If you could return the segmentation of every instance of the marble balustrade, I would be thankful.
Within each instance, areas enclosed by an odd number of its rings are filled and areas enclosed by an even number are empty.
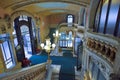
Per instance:
[[[42,64],[35,65],[30,67],[27,67],[17,71],[6,73],[6,75],[0,79],[1,80],[45,80],[46,72],[46,66],[47,64],[46,63],[42,63]]]
[[[91,38],[88,38],[86,44],[87,42],[87,48],[88,48],[98,54],[104,56],[102,57],[108,58],[106,59],[112,63],[114,62],[116,53],[117,51],[115,47],[102,41]]]

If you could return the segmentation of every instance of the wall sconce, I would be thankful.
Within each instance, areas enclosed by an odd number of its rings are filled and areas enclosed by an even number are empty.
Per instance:
[[[50,60],[50,52],[52,49],[53,51],[56,45],[53,43],[51,46],[50,38],[48,39],[46,39],[46,44],[42,43],[40,44],[41,48],[45,50],[48,54],[48,60]]]

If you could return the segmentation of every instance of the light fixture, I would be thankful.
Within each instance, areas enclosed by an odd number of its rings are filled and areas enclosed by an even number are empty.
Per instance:
[[[57,42],[58,38],[58,37],[62,34],[58,32],[60,31],[56,30],[55,34],[54,32],[53,35],[55,38],[55,44]]]
[[[50,60],[50,52],[52,49],[53,51],[56,45],[53,43],[51,46],[50,38],[48,38],[47,40],[46,38],[46,43],[45,44],[43,43],[40,44],[41,48],[45,50],[48,54],[48,60]]]
[[[58,31],[57,29],[55,33],[53,33],[54,38],[55,37],[59,37],[59,35],[61,35]]]

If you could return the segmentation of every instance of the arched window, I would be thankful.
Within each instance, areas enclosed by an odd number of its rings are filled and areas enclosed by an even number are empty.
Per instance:
[[[22,61],[20,60],[24,57],[29,58],[32,56],[32,52],[33,54],[35,50],[32,49],[36,46],[31,44],[36,44],[34,43],[35,39],[36,34],[35,36],[36,33],[35,32],[35,27],[34,22],[31,17],[30,17],[26,15],[21,15],[15,19],[13,23],[14,29],[13,36],[14,34],[14,43],[16,51],[18,61]],[[33,40],[32,42],[31,38],[32,36]],[[19,45],[21,48],[22,49],[19,49]],[[18,35],[19,34],[21,35]],[[24,45],[21,45],[22,44]],[[22,54],[19,54],[20,53]]]
[[[73,15],[68,15],[67,18],[68,27],[71,27],[73,23]]]
[[[28,17],[25,15],[20,15],[19,20],[19,21],[23,20],[28,21]]]
[[[73,34],[72,31],[69,31],[69,32],[68,36],[66,33],[62,32],[60,37],[59,44],[60,47],[68,48],[73,47],[73,42],[72,38],[73,40],[72,35]]]

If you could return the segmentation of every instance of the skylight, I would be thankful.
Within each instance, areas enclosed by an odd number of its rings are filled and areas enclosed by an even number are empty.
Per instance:
[[[47,2],[45,3],[40,3],[36,5],[43,8],[64,8],[68,6],[68,4],[59,2]]]

